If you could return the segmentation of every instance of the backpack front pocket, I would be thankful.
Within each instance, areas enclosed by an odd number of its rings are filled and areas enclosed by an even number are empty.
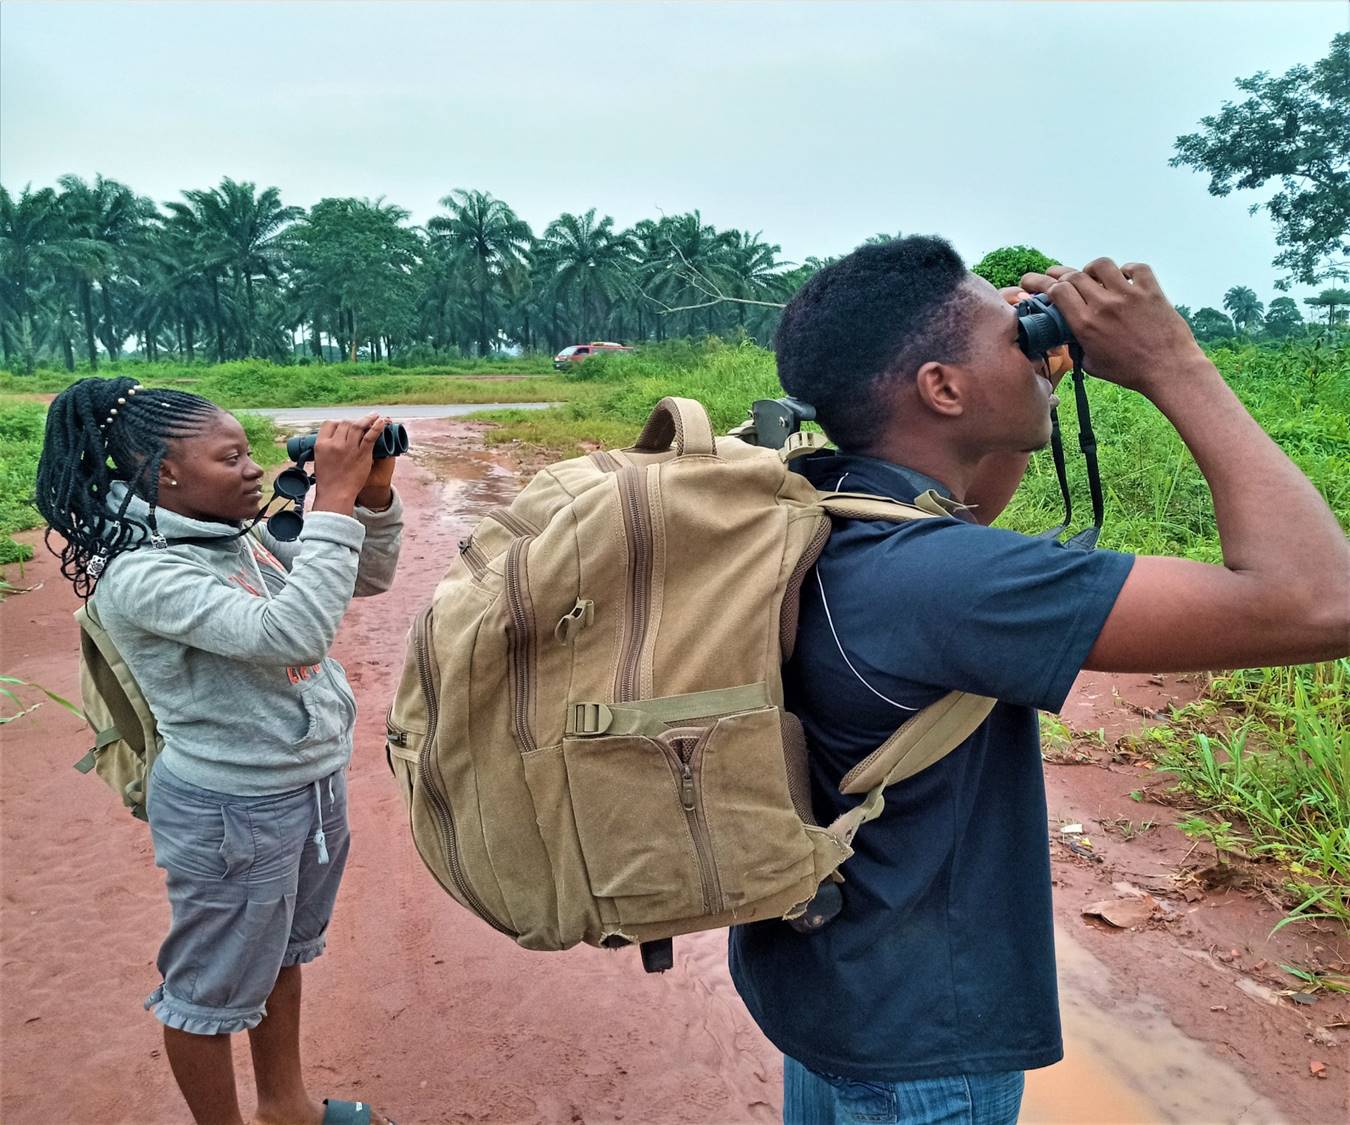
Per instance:
[[[666,922],[715,912],[706,838],[699,840],[699,819],[677,753],[658,739],[640,735],[568,739],[563,746],[569,789],[592,895],[611,904],[617,916],[605,920],[619,926]],[[698,783],[691,766],[690,777],[695,793]]]
[[[674,726],[659,734],[570,738],[563,745],[573,809],[592,894],[613,904],[619,924],[640,925],[680,921],[737,910],[784,892],[813,871],[813,849],[789,794],[779,710],[773,706]]]

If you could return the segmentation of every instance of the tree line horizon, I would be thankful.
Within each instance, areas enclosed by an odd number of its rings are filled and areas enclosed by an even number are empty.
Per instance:
[[[290,362],[301,349],[312,357],[424,362],[514,350],[555,352],[567,344],[602,338],[634,343],[702,335],[770,340],[782,306],[811,275],[837,258],[786,261],[761,231],[718,230],[696,210],[617,228],[609,215],[561,213],[537,235],[505,201],[479,189],[455,188],[439,200],[442,211],[416,227],[405,209],[379,198],[325,197],[308,210],[283,204],[279,188],[224,177],[217,187],[185,190],[162,207],[115,179],[67,174],[54,187],[0,189],[0,362],[11,371],[121,359],[130,339],[143,359],[226,360],[254,357]],[[1280,189],[1249,209],[1269,212],[1281,251],[1272,263],[1286,272],[1275,288],[1350,278],[1350,32],[1334,36],[1328,57],[1273,78],[1263,72],[1235,83],[1249,97],[1201,120],[1203,131],[1177,137],[1170,165],[1207,173],[1212,196],[1276,185]],[[1201,340],[1282,339],[1309,329],[1295,299],[1279,295],[1266,305],[1249,286],[1233,285],[1218,308],[1177,306]],[[1033,248],[1012,244],[989,252],[971,270],[1002,286],[1056,261]],[[1303,302],[1330,329],[1346,320],[1350,290],[1332,287]],[[901,237],[883,232],[864,243]]]

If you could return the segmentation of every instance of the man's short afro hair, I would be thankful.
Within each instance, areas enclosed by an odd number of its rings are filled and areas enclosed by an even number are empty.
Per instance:
[[[931,361],[962,362],[968,345],[962,286],[968,275],[962,260],[947,241],[933,236],[913,236],[885,243],[865,245],[813,275],[786,306],[773,340],[779,378],[787,393],[812,404],[826,433],[841,449],[864,450],[876,439],[886,422],[882,390],[891,379],[911,377],[923,363]]]

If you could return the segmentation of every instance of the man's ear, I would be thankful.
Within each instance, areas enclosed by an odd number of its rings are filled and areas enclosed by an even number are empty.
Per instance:
[[[959,417],[964,413],[965,397],[964,370],[957,365],[931,361],[920,366],[915,377],[915,390],[921,402],[935,413],[949,417]]]

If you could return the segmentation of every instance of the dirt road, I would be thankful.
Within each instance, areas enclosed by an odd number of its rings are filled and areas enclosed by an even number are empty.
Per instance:
[[[481,449],[478,424],[438,420],[411,424],[415,452],[398,471],[409,524],[398,586],[380,598],[354,603],[336,646],[362,704],[350,789],[355,842],[326,955],[305,970],[305,1055],[313,1092],[375,1101],[403,1122],[770,1122],[779,1118],[780,1060],[744,1012],[726,974],[722,933],[677,940],[674,971],[645,976],[633,952],[526,953],[459,909],[435,886],[413,849],[383,754],[383,713],[402,662],[405,631],[476,517],[509,497],[519,485],[515,461]],[[1350,1031],[1324,1027],[1350,1018],[1350,1004],[1324,998],[1305,1008],[1271,992],[1281,960],[1345,958],[1328,934],[1288,929],[1267,940],[1278,913],[1239,888],[1206,889],[1174,874],[1201,865],[1179,832],[1104,835],[1103,826],[1151,812],[1128,798],[1144,771],[1089,748],[1080,763],[1048,767],[1068,1061],[1030,1076],[1024,1122],[1241,1121],[1345,1121]],[[168,913],[144,825],[132,820],[97,782],[69,768],[89,743],[81,722],[53,704],[0,728],[0,974],[0,1118],[10,1125],[100,1122],[179,1122],[186,1116],[161,1053],[159,1026],[140,1006],[157,981],[153,961]],[[41,555],[11,582],[39,588],[0,603],[1,670],[76,695],[74,599],[49,557]],[[1073,724],[1116,733],[1188,686],[1137,678],[1085,677],[1068,712]],[[1113,929],[1084,919],[1082,905],[1137,892],[1161,904],[1140,930]],[[246,1106],[250,1105],[247,1048],[241,1035],[235,1046]],[[1080,822],[1092,848],[1058,830]],[[1310,1059],[1326,1066],[1325,1079],[1311,1076]]]

